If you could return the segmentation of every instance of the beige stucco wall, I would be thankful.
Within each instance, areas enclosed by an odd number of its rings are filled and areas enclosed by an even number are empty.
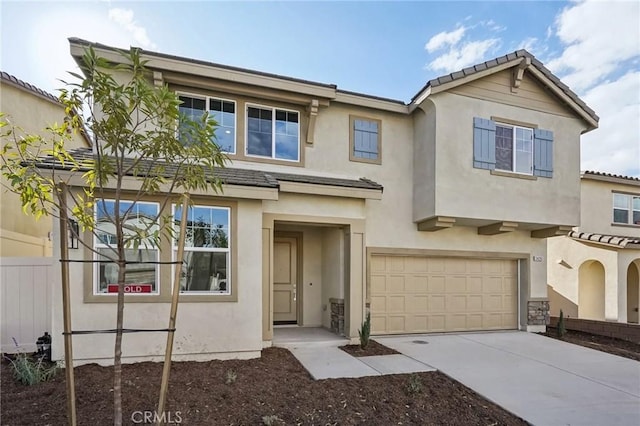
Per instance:
[[[181,302],[178,309],[173,360],[201,360],[215,358],[247,358],[259,356],[262,345],[262,279],[261,230],[262,216],[260,201],[238,201],[237,214],[237,252],[242,254],[238,259],[238,269],[233,284],[238,296],[237,302]],[[116,303],[85,303],[83,297],[83,273],[81,264],[71,263],[70,268],[72,325],[74,330],[111,329],[115,327]],[[140,360],[159,360],[163,357],[167,333],[137,333],[123,335],[123,362],[134,362]],[[74,336],[74,361],[78,364],[93,362],[107,365],[112,362],[114,334]],[[167,328],[170,303],[138,303],[132,302],[125,305],[125,328]],[[53,291],[53,359],[62,359],[64,352],[63,341],[60,337],[63,330],[61,292]],[[54,276],[57,281],[53,288],[60,289],[59,262],[55,262]],[[70,250],[70,257],[77,259],[82,256],[83,250]],[[59,249],[55,247],[54,258],[59,258]]]
[[[52,228],[52,217],[43,217],[37,220],[32,216],[23,213],[19,196],[8,191],[3,187],[0,191],[0,256],[4,257],[41,256],[51,256],[51,246],[49,234]],[[25,89],[21,89],[0,80],[0,111],[6,114],[12,124],[21,128],[27,134],[37,134],[46,139],[50,134],[44,129],[50,125],[62,123],[64,118],[64,109],[61,105]],[[87,145],[86,141],[80,135],[73,135],[67,147],[69,149]],[[4,177],[0,177],[0,181],[3,186],[8,183]]]
[[[581,181],[581,209],[582,215],[580,225],[580,230],[584,232],[614,235],[621,235],[635,237],[640,237],[640,226],[623,226],[619,224],[613,224],[613,192],[621,192],[640,196],[640,182],[629,181],[623,184],[620,180],[616,183],[583,178]]]
[[[437,115],[435,128],[436,140],[435,161],[437,185],[435,189],[426,182],[414,182],[419,187],[416,192],[435,199],[434,210],[415,211],[414,216],[417,220],[435,216],[445,216],[495,221],[508,221],[537,224],[577,225],[579,221],[579,170],[580,134],[586,125],[578,119],[496,103],[446,92],[431,96]],[[554,134],[553,178],[539,178],[532,180],[493,175],[487,170],[473,168],[473,117],[489,118],[497,117],[534,124],[543,129],[552,130]],[[420,140],[421,134],[417,134],[416,144],[427,143]]]

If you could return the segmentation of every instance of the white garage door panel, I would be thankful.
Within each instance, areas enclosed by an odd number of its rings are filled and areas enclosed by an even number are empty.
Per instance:
[[[508,329],[517,328],[517,268],[515,260],[451,258],[431,258],[423,256],[406,256],[372,255],[370,266],[370,292],[372,333],[379,334]]]

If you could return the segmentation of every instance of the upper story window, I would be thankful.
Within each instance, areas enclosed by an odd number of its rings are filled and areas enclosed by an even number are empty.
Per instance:
[[[269,107],[255,106],[247,106],[247,128],[246,155],[264,157],[281,160],[300,161],[300,135],[299,116],[298,112]]]
[[[182,103],[179,108],[180,112],[192,120],[199,120],[206,110],[217,123],[215,141],[219,146],[222,151],[231,154],[235,154],[236,150],[236,116],[235,111],[236,107],[235,102],[211,97],[201,97],[185,95],[180,95],[179,98]]]
[[[640,195],[636,196],[628,194],[613,193],[613,222],[617,224],[621,224],[640,225]]]
[[[379,120],[350,116],[350,161],[358,161],[381,164],[381,121]]]
[[[117,244],[115,226],[113,222],[116,211],[116,200],[98,199],[96,203],[96,236],[94,240],[94,247],[98,253],[94,255],[95,260],[102,261],[94,264],[94,294],[118,293],[118,276],[119,268],[117,264],[105,261],[116,257]],[[150,238],[148,241],[142,240],[137,248],[125,247],[125,255],[127,262],[126,273],[124,280],[126,293],[142,294],[158,293],[158,249]],[[159,209],[158,203],[144,202],[135,202],[120,200],[119,204],[118,213],[124,224],[123,229],[126,236],[132,236],[138,230],[142,230],[145,234],[151,235],[158,230],[157,220]]]
[[[536,128],[517,125],[499,123],[495,121],[476,117],[473,122],[473,167],[478,168],[492,170],[494,169],[550,178],[553,176],[553,132]]]
[[[496,137],[495,150],[496,164],[495,168],[500,170],[511,171],[518,173],[533,174],[533,129],[496,123]]]

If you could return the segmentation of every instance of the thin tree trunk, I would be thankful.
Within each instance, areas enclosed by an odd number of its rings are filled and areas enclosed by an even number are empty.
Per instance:
[[[122,339],[123,335],[122,331],[123,325],[124,303],[124,288],[126,268],[125,253],[124,249],[120,243],[118,249],[118,285],[117,308],[116,331],[114,354],[114,425],[119,426],[123,425],[122,410],[122,365],[121,361],[122,355]]]

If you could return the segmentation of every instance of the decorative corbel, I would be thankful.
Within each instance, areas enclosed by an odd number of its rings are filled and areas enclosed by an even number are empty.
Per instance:
[[[531,58],[527,57],[524,57],[517,67],[514,68],[512,72],[512,82],[511,93],[517,93],[518,89],[520,86],[524,75],[524,71],[531,65]]]
[[[307,138],[306,143],[313,146],[314,140],[315,126],[319,108],[319,102],[317,99],[313,99],[307,107],[307,111],[309,115],[309,123],[307,133]]]
[[[164,84],[163,76],[162,72],[158,71],[154,71],[153,74],[154,87],[162,87]]]

